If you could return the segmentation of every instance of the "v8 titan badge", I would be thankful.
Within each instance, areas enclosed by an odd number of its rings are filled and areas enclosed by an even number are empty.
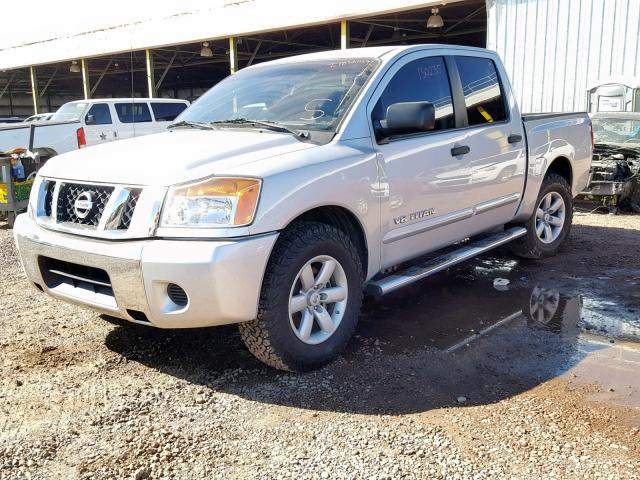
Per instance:
[[[423,210],[398,217],[393,218],[396,225],[408,223],[425,217],[432,216],[435,212],[434,207],[429,209]]]

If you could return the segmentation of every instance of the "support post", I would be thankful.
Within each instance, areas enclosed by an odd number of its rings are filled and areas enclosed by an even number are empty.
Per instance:
[[[340,29],[340,37],[341,49],[345,49],[349,48],[349,28],[347,20],[341,20]]]
[[[157,96],[156,91],[156,87],[154,69],[154,65],[153,54],[150,49],[145,49],[146,59],[146,68],[147,80],[148,94],[149,98],[153,98]]]
[[[88,67],[88,60],[83,58],[81,61],[81,67],[82,79],[84,99],[89,99],[91,95],[90,82]]]
[[[235,74],[238,69],[238,57],[236,39],[235,37],[229,37],[229,44],[230,66],[230,73]]]
[[[31,66],[30,67],[31,91],[34,111],[34,115],[38,113],[38,101],[39,99],[36,70],[35,67]]]

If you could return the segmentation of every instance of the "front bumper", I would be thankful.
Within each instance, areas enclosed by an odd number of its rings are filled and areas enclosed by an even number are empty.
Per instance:
[[[30,281],[50,295],[66,301],[90,307],[97,311],[132,321],[162,328],[191,328],[242,322],[255,319],[263,274],[278,233],[233,240],[216,241],[164,240],[160,239],[121,241],[108,241],[85,238],[47,230],[40,227],[26,215],[20,215],[15,223],[14,234],[25,272]],[[50,273],[58,270],[46,268],[44,260],[64,265],[71,264],[103,270],[108,276],[108,281],[101,280],[104,286],[85,283],[82,277],[63,277]],[[188,301],[185,307],[174,303],[166,291],[169,284],[177,284],[187,293]]]
[[[625,190],[625,182],[613,182],[615,181],[607,182],[602,181],[598,182],[594,182],[590,184],[579,194],[585,196],[610,196],[621,195]]]

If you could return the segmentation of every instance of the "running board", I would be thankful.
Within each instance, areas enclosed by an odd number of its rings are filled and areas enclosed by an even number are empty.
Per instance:
[[[367,284],[365,293],[375,296],[384,295],[420,280],[493,249],[525,235],[527,230],[521,227],[513,227],[504,231],[465,245],[458,249],[426,261],[422,264],[414,265],[408,268]]]

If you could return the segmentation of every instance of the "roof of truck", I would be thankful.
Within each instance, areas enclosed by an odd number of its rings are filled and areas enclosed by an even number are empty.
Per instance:
[[[474,47],[444,44],[417,44],[415,45],[407,45],[381,46],[332,50],[296,55],[268,62],[269,64],[283,63],[312,60],[365,58],[381,58],[406,51],[412,51],[430,49],[453,49],[467,52],[480,53],[495,53],[487,49]],[[262,64],[257,64],[256,67]]]
[[[147,101],[160,102],[173,102],[188,103],[188,101],[183,99],[161,98],[92,98],[90,99],[83,99],[67,102],[65,103],[91,103],[118,102],[131,102],[131,103]]]

